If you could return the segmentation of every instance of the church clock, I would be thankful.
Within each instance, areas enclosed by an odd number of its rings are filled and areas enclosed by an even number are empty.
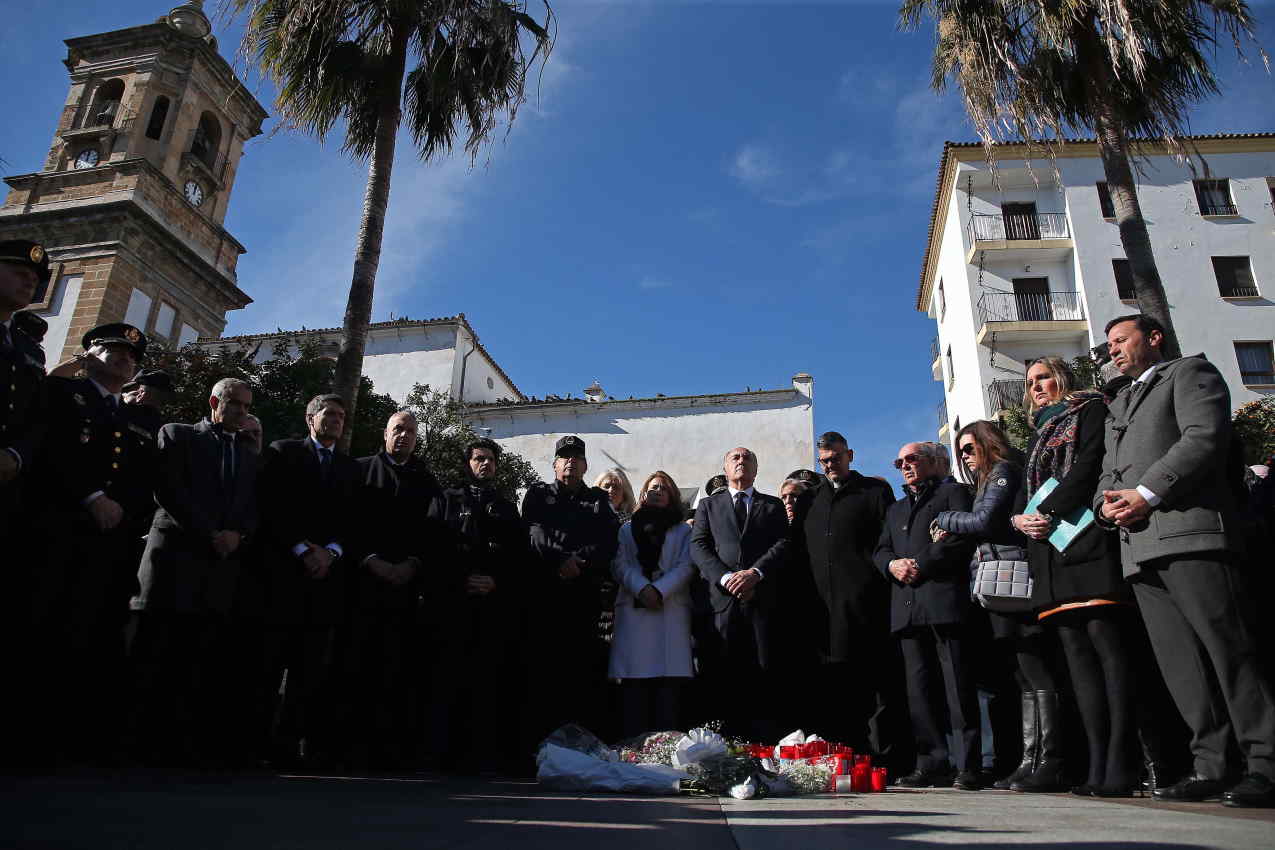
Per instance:
[[[186,182],[184,186],[184,195],[186,199],[192,206],[199,207],[202,203],[204,199],[204,192],[201,186],[196,182],[192,180]]]
[[[78,153],[74,161],[74,167],[77,169],[82,169],[95,167],[99,162],[100,155],[96,149],[92,148],[86,148]]]

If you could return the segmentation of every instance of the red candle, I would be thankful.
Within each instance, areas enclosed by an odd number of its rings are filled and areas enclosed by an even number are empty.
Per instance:
[[[851,776],[853,791],[861,793],[866,793],[871,791],[871,769],[863,765],[856,765],[853,770]]]
[[[785,745],[780,747],[780,758],[794,760],[800,757],[799,754],[799,748],[796,746]]]
[[[874,792],[885,792],[888,784],[888,773],[886,768],[882,767],[872,769],[871,780],[871,790]]]

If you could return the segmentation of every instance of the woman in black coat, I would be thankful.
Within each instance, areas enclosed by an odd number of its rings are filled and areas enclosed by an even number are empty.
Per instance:
[[[1030,538],[1028,551],[1033,580],[1033,604],[1041,621],[1055,628],[1065,651],[1088,744],[1089,766],[1087,782],[1071,790],[1081,796],[1130,797],[1138,779],[1132,756],[1135,737],[1134,708],[1134,674],[1129,660],[1131,647],[1126,631],[1133,615],[1129,588],[1122,576],[1115,538],[1091,522],[1061,552],[1049,539],[1061,518],[1075,521],[1092,502],[1104,457],[1106,406],[1099,392],[1071,392],[1076,380],[1066,362],[1056,356],[1036,360],[1027,371],[1027,401],[1035,431],[1029,446],[1024,492],[1028,501],[1050,480],[1057,484],[1032,513],[1013,516],[1013,526]],[[1061,781],[1061,754],[1043,760],[1037,774],[1015,785],[1016,790],[1037,791],[1056,790]]]
[[[1019,501],[1023,478],[1021,456],[1010,446],[1002,430],[993,422],[979,421],[967,425],[957,433],[956,444],[962,463],[962,477],[977,487],[972,511],[945,511],[939,514],[935,524],[940,531],[961,535],[978,544],[972,569],[981,561],[1027,561],[1027,538],[1009,523]],[[1034,774],[1041,756],[1041,713],[1057,714],[1058,692],[1050,662],[1052,640],[1033,613],[1007,614],[988,610],[987,614],[996,648],[1014,657],[1014,675],[1021,693],[1023,750],[1022,763],[1008,776],[992,784],[1002,791]]]

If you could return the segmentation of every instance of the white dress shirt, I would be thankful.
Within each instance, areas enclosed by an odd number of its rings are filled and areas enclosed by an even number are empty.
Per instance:
[[[743,500],[745,505],[746,511],[750,511],[755,491],[753,485],[741,490],[728,485],[728,490],[731,500],[732,514],[737,496],[742,493]],[[732,571],[724,574],[719,582],[722,587],[726,587],[727,580],[736,572]],[[762,571],[753,567],[759,578],[764,578]]]

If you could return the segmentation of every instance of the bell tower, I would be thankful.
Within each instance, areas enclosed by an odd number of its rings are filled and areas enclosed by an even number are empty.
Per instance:
[[[220,336],[227,311],[245,307],[252,299],[237,286],[236,263],[245,248],[222,227],[245,141],[259,135],[267,113],[236,76],[219,51],[201,0],[189,0],[151,24],[66,40],[70,88],[42,171],[4,178],[11,190],[0,212],[0,238],[28,238],[44,243],[56,268],[50,283],[31,307],[51,323],[44,347],[51,366],[78,351],[81,334],[101,323],[125,320],[145,330],[157,342],[174,348],[202,336]]]

